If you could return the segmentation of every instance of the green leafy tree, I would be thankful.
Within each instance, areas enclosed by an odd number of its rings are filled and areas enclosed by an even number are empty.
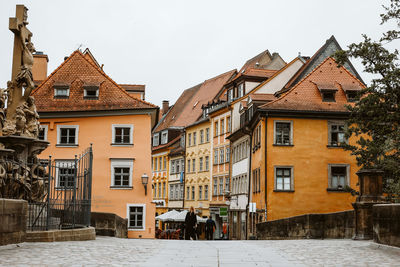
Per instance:
[[[350,113],[348,124],[347,137],[355,136],[357,141],[355,145],[346,145],[345,149],[350,150],[353,156],[355,155],[359,166],[363,168],[376,168],[385,171],[384,180],[385,191],[391,194],[400,194],[400,96],[400,76],[399,53],[397,49],[390,50],[388,47],[400,41],[400,0],[391,0],[389,6],[383,6],[385,13],[381,14],[382,24],[395,21],[395,29],[382,34],[381,40],[374,41],[364,34],[362,42],[350,44],[347,51],[339,51],[334,55],[340,65],[344,63],[348,58],[356,58],[360,59],[365,68],[365,72],[373,74],[375,78],[368,87],[361,91],[359,95],[360,99],[354,106],[348,106]]]

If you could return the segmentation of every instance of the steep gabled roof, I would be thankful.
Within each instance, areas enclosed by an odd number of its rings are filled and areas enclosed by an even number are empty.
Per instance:
[[[120,110],[140,109],[157,108],[157,106],[142,100],[133,97],[108,76],[94,63],[78,50],[76,50],[31,93],[35,98],[36,102],[36,106],[39,112],[57,112],[80,111]],[[99,86],[99,94],[98,99],[84,99],[84,92],[83,85]],[[64,85],[69,86],[69,98],[65,99],[60,99],[54,98],[54,85]]]
[[[215,99],[222,89],[224,84],[234,75],[236,70],[232,70],[207,80],[202,83],[195,86],[184,91],[172,108],[170,108],[168,112],[155,128],[152,132],[158,132],[165,129],[174,127],[179,128],[183,128],[197,121],[202,116],[202,106]]]
[[[345,105],[352,104],[348,102],[345,92],[345,88],[356,88],[360,89],[366,86],[359,80],[346,68],[342,66],[338,68],[336,62],[332,57],[328,57],[293,87],[276,100],[260,106],[260,110],[281,111],[294,111],[341,112],[348,112]],[[320,90],[318,87],[319,86],[329,85],[329,90],[336,89],[335,102],[323,102]]]
[[[279,95],[287,91],[294,86],[327,58],[333,55],[337,51],[342,49],[333,34],[325,43],[306,63],[289,81],[282,90],[281,90],[276,93]],[[344,66],[348,70],[360,81],[364,83],[362,79],[354,67],[348,59]]]

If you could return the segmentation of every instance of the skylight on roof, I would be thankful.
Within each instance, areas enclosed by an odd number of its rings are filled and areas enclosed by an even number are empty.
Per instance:
[[[193,108],[197,106],[195,105],[197,105],[199,101],[196,101],[194,105],[193,104]]]

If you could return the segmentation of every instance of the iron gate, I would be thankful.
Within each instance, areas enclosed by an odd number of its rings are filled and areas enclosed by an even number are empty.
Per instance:
[[[47,194],[42,201],[29,200],[28,221],[28,230],[32,231],[58,229],[70,229],[90,226],[91,200],[92,176],[93,154],[91,146],[78,156],[76,154],[74,159],[52,159],[50,155],[48,160],[42,161],[43,166],[47,170],[45,179],[47,187]]]

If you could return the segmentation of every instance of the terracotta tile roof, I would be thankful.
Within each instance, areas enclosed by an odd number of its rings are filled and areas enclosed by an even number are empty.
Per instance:
[[[345,92],[342,88],[342,84],[349,86],[363,88],[365,87],[361,81],[359,80],[345,68],[343,66],[338,68],[336,62],[333,58],[328,57],[323,62],[287,92],[276,100],[260,106],[260,109],[264,110],[297,111],[310,111],[333,112],[347,112],[345,105],[352,104],[347,101],[347,99]],[[335,102],[323,102],[320,90],[319,90],[317,85],[329,85],[333,89],[337,90],[335,96]]]
[[[301,80],[306,76],[318,65],[322,62],[328,57],[332,56],[333,53],[338,50],[341,50],[341,48],[335,37],[332,35],[325,43],[313,56],[306,61],[306,62],[288,82],[281,90],[275,94],[279,95],[287,91],[294,86]],[[350,61],[346,61],[345,67],[360,81],[364,84],[363,80],[361,78],[356,70],[353,66]],[[302,58],[307,59],[307,56]]]
[[[250,97],[252,101],[263,101],[267,102],[268,101],[272,101],[278,99],[273,95],[275,94],[259,93],[252,93],[248,95]]]
[[[172,127],[185,127],[197,121],[202,116],[202,106],[210,101],[214,100],[222,89],[224,84],[233,76],[236,70],[232,70],[207,80],[202,83],[184,91],[174,105],[168,112],[165,117],[153,131],[154,132],[158,132],[164,129]]]
[[[144,92],[145,90],[145,85],[129,84],[119,84],[119,86],[120,86],[126,90],[126,91],[130,92],[134,91],[135,92]]]
[[[168,143],[159,145],[155,147],[152,147],[152,152],[153,152],[160,149],[166,148],[170,146],[176,142],[176,141],[180,140],[181,136],[180,135],[178,136],[177,137],[173,139],[169,142]]]
[[[138,109],[157,108],[157,106],[150,103],[133,97],[116,83],[91,61],[86,58],[79,50],[76,50],[31,93],[35,98],[37,108],[39,112],[54,112],[77,111],[115,110]],[[68,85],[70,90],[69,99],[54,99],[54,84]],[[98,99],[84,99],[84,85],[95,85],[99,86],[99,95]]]

